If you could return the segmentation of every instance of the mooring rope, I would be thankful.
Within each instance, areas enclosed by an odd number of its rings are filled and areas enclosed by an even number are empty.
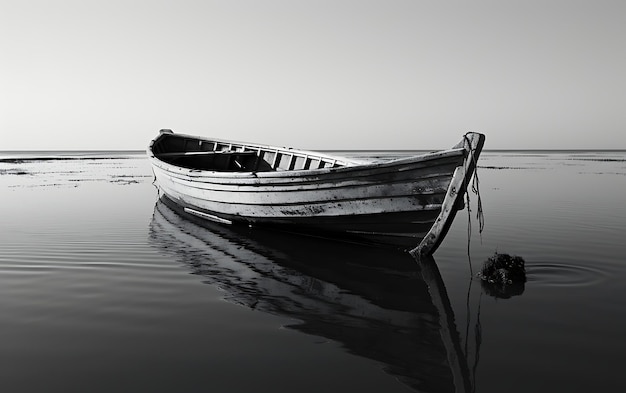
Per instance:
[[[480,238],[482,243],[482,234],[485,224],[482,200],[479,187],[478,168],[476,156],[477,147],[472,147],[471,141],[468,136],[469,133],[465,133],[464,139],[470,149],[471,165],[473,164],[474,171],[471,177],[471,191],[477,195],[477,212],[476,217],[478,221]],[[464,184],[466,201],[468,216],[468,236],[467,251],[469,262],[470,273],[473,277],[473,271],[471,263],[470,251],[471,235],[472,231],[471,224],[471,209],[469,183],[467,176],[464,176]]]

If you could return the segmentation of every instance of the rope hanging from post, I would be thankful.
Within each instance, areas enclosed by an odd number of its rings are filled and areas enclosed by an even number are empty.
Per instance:
[[[473,165],[473,173],[471,177],[471,190],[477,197],[477,211],[476,218],[478,222],[480,238],[482,243],[482,234],[485,224],[482,201],[479,188],[478,167],[476,157],[476,147],[472,147],[471,141],[468,137],[468,134],[464,134],[464,138],[470,150],[470,155],[472,162],[464,167],[468,168]],[[468,257],[470,257],[470,243],[472,230],[471,225],[471,215],[470,192],[469,184],[470,180],[466,175],[464,178],[464,183],[466,201],[468,216],[468,240],[467,249]],[[470,267],[470,272],[473,277],[472,265],[471,267],[471,259],[469,263]]]

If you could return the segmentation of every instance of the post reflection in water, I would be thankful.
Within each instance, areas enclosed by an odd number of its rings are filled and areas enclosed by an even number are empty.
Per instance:
[[[226,300],[258,310],[297,320],[287,328],[339,342],[350,353],[379,362],[386,372],[417,391],[448,392],[472,390],[467,361],[462,351],[453,313],[439,272],[432,258],[417,262],[407,254],[391,250],[349,244],[262,229],[218,225],[198,219],[179,210],[173,202],[163,198],[156,203],[150,229],[150,243],[188,266],[193,272],[224,291]]]

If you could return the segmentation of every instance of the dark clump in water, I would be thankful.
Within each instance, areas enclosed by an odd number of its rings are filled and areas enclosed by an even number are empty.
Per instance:
[[[498,298],[509,298],[523,293],[526,280],[525,263],[522,257],[499,253],[496,252],[493,256],[487,259],[478,275],[481,280],[483,290],[489,295]]]

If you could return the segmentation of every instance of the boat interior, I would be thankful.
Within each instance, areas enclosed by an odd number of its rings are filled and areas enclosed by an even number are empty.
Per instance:
[[[173,165],[193,169],[229,172],[257,172],[307,170],[341,167],[351,165],[347,162],[326,156],[312,154],[308,152],[233,142],[205,140],[164,131],[155,141],[150,149],[156,158]]]

